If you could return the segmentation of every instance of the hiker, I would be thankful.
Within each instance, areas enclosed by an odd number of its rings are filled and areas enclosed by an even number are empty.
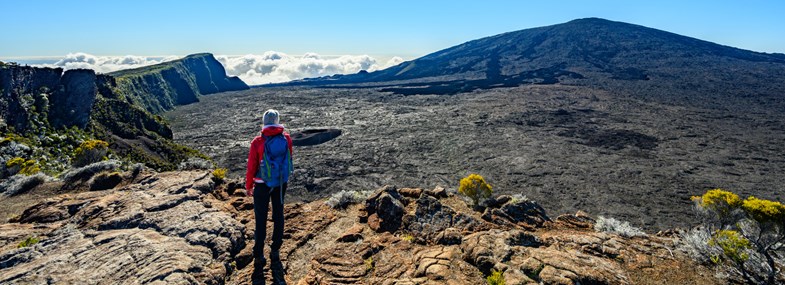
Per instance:
[[[280,258],[280,251],[283,241],[284,213],[283,214],[284,195],[287,188],[289,177],[293,169],[292,160],[292,141],[290,136],[279,123],[279,112],[270,108],[264,113],[261,135],[257,136],[252,140],[248,156],[246,178],[246,194],[253,197],[256,227],[255,232],[255,244],[253,249],[254,263],[252,278],[252,284],[266,284],[263,269],[266,264],[266,260],[264,256],[264,246],[266,235],[266,222],[268,210],[268,206],[272,201],[272,216],[274,224],[270,256],[274,284],[285,284],[282,264]]]

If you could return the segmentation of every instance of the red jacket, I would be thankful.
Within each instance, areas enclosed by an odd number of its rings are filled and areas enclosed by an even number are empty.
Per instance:
[[[264,153],[265,140],[264,136],[274,136],[283,133],[288,142],[289,151],[292,153],[293,146],[291,136],[286,132],[284,132],[284,127],[280,125],[268,125],[263,128],[260,136],[257,136],[252,140],[247,161],[247,167],[245,185],[246,190],[251,190],[254,186],[254,179],[257,172]]]

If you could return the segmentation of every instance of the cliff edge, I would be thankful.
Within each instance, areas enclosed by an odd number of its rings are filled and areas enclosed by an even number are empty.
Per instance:
[[[211,53],[202,53],[189,55],[181,59],[144,67],[113,72],[108,74],[117,79],[117,90],[136,104],[142,106],[151,113],[160,113],[172,109],[174,106],[198,102],[200,96],[214,93],[250,89],[247,85],[236,76],[228,77],[224,68]]]

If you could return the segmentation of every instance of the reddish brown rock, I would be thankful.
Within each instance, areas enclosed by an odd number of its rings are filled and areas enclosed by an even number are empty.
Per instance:
[[[416,199],[420,197],[420,196],[423,192],[423,189],[417,188],[402,188],[398,190],[401,195],[405,197]]]
[[[442,186],[438,186],[431,190],[425,191],[425,194],[429,195],[435,198],[439,199],[448,197],[448,193],[445,188],[441,187]]]
[[[337,241],[342,242],[354,242],[362,238],[362,233],[364,228],[362,225],[356,224],[350,228],[342,235],[337,239]]]
[[[578,211],[575,215],[565,214],[561,215],[556,218],[556,222],[562,223],[565,226],[579,228],[592,229],[596,221],[583,211]]]

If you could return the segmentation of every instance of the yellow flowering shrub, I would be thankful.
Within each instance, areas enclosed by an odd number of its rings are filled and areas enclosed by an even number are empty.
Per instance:
[[[718,246],[722,249],[725,256],[737,263],[742,263],[749,259],[749,254],[744,251],[751,249],[751,244],[749,240],[743,236],[738,231],[730,230],[721,230],[714,234],[708,245],[714,246]]]
[[[17,173],[25,175],[32,175],[39,172],[40,168],[38,165],[37,161],[33,160],[26,160],[20,157],[14,157],[6,162],[6,167],[10,169],[17,169],[12,171],[12,175]]]
[[[494,270],[492,270],[492,273],[486,279],[487,284],[490,285],[505,285],[505,280],[503,276],[503,272]]]
[[[11,168],[11,167],[20,166],[25,162],[25,159],[20,157],[14,157],[6,162],[6,167]]]
[[[213,174],[213,179],[217,182],[223,181],[224,180],[226,176],[227,170],[226,168],[218,168],[214,170],[213,169],[212,176]]]
[[[718,189],[709,190],[703,195],[698,198],[693,197],[693,200],[698,201],[701,207],[713,210],[717,212],[722,215],[726,215],[731,211],[741,206],[742,201],[739,196],[729,191],[723,190],[718,188]]]
[[[459,193],[471,198],[475,206],[479,205],[479,200],[482,198],[487,198],[491,196],[492,192],[492,186],[487,183],[483,177],[477,174],[470,174],[470,175],[460,180],[460,184],[458,190]]]
[[[101,161],[107,153],[108,147],[108,143],[104,141],[100,140],[86,140],[77,147],[74,151],[74,157],[73,164],[78,167]]]
[[[753,196],[750,196],[742,202],[742,209],[750,215],[755,220],[761,223],[768,222],[776,222],[785,223],[785,205],[778,202],[763,199],[759,199]]]

